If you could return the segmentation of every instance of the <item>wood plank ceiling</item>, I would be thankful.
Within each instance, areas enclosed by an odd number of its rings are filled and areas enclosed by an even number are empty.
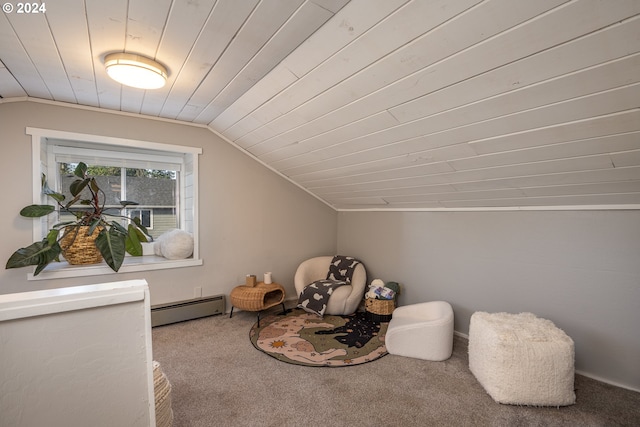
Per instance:
[[[26,98],[50,100],[203,124],[336,208],[416,209],[586,206],[639,207],[640,197],[640,1],[634,0],[201,0],[57,0],[44,3],[45,13],[18,14],[16,10],[0,15],[0,103]],[[108,78],[103,67],[104,55],[121,51],[154,57],[169,69],[168,84],[160,90],[146,91],[123,87]]]

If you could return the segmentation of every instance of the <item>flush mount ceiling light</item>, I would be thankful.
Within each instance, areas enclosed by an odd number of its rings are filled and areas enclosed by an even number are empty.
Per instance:
[[[143,89],[155,89],[163,87],[166,83],[167,73],[165,67],[153,60],[146,57],[135,54],[123,53],[115,53],[105,56],[105,66],[107,73],[111,78],[120,83],[125,85]]]

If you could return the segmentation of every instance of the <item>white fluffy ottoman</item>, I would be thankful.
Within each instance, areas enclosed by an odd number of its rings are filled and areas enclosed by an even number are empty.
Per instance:
[[[531,313],[516,314],[476,312],[471,317],[469,333],[469,368],[490,396],[497,402],[507,404],[542,406],[562,406],[575,404],[574,379],[574,341],[549,320],[539,318]]]

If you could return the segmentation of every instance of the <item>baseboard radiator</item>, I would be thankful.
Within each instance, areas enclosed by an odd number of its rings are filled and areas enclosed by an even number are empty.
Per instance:
[[[171,304],[151,306],[151,317],[152,327],[185,321],[213,315],[225,313],[225,295],[220,295],[211,297],[201,298]]]

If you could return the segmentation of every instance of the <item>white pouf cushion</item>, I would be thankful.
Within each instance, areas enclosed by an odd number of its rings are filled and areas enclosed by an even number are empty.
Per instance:
[[[442,361],[447,359],[451,356],[453,347],[453,330],[454,314],[450,304],[443,301],[434,301],[398,307],[394,310],[385,337],[386,350],[391,354],[433,361]]]
[[[168,259],[175,260],[188,258],[193,254],[194,244],[194,239],[191,233],[178,229],[172,229],[172,230],[165,232],[156,239],[154,249],[155,255],[162,256]]]
[[[471,317],[469,333],[469,368],[489,395],[497,402],[507,404],[542,406],[562,406],[575,404],[574,379],[574,345],[573,340],[549,320],[539,318],[531,313],[516,314],[476,312]]]

